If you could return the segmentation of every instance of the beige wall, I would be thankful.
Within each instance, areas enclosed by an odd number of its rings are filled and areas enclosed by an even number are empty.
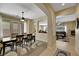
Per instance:
[[[56,16],[61,16],[71,14],[75,13],[75,11],[76,7],[72,7],[70,8],[69,8],[62,10],[58,12],[56,12]]]
[[[33,20],[27,20],[27,33],[34,33],[35,32],[35,28]]]
[[[47,35],[47,33],[36,33],[36,40],[47,42],[48,42]]]
[[[67,28],[67,35],[71,36],[71,30],[75,30],[76,23],[74,22],[76,21],[72,21],[63,23]]]

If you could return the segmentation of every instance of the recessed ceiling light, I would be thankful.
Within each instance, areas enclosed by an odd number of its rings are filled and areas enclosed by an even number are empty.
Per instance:
[[[66,3],[62,3],[62,6],[66,5],[64,4]]]

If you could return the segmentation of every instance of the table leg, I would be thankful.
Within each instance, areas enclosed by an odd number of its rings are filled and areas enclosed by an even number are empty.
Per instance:
[[[17,42],[16,44],[16,52],[17,50]]]
[[[34,41],[35,43],[35,36],[33,36]]]
[[[1,56],[2,49],[1,47],[0,50],[0,54]]]
[[[5,53],[5,42],[3,45],[3,57]]]

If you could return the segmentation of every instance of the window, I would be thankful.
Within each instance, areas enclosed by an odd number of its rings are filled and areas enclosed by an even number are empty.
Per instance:
[[[24,33],[28,32],[27,31],[27,25],[25,21],[24,23]]]
[[[3,37],[7,37],[10,36],[10,22],[4,21],[3,22]]]
[[[19,29],[19,24],[17,23],[12,23],[12,33],[19,33],[20,27]]]

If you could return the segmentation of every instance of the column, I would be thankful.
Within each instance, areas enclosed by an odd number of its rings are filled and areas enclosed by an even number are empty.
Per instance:
[[[46,47],[50,48],[48,47],[53,48],[56,44],[56,20],[55,13],[52,7],[48,4],[35,4],[47,15],[48,19],[48,46]]]
[[[40,55],[49,55],[47,56],[52,55],[55,53],[56,49],[56,19],[55,14],[53,10],[50,6],[49,4],[35,4],[47,15],[48,19],[48,42],[47,49]]]
[[[55,48],[56,46],[56,19],[55,14],[52,8],[47,4],[45,4],[46,7],[49,13],[47,14],[48,18],[48,48]]]
[[[76,51],[78,54],[79,56],[79,29],[75,28],[75,47]],[[77,16],[78,19],[79,17],[79,4],[77,4],[76,12]]]
[[[52,13],[51,11],[52,15],[48,16],[48,47],[50,47],[51,48],[56,46],[56,21],[55,16],[53,12]]]

